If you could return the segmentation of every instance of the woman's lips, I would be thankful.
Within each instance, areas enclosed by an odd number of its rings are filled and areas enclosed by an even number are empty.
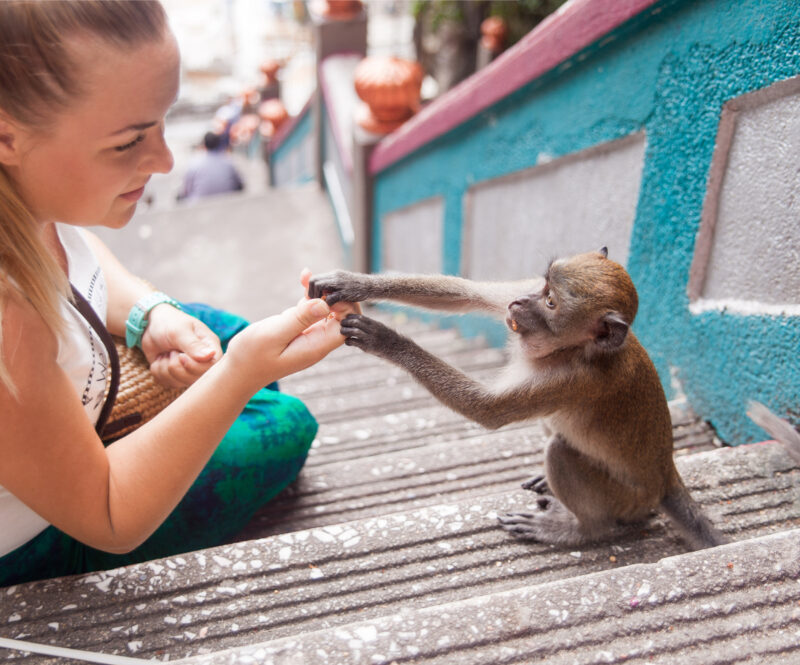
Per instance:
[[[141,187],[123,194],[121,196],[124,200],[135,202],[139,200],[142,196],[144,192],[145,187],[141,185]]]

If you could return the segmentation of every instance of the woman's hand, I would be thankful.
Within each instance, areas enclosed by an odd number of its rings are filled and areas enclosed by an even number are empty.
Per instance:
[[[345,338],[341,335],[339,321],[349,313],[361,311],[358,305],[342,302],[331,308],[321,299],[309,300],[306,294],[295,307],[288,308],[279,314],[254,323],[231,340],[227,352],[228,360],[236,366],[238,371],[251,374],[257,388],[312,365],[343,344]],[[301,272],[301,283],[306,291],[312,274],[307,268]]]
[[[319,299],[313,300],[302,298],[295,307],[287,308],[281,313],[253,323],[234,337],[228,345],[225,361],[235,367],[234,371],[241,374],[256,390],[271,382],[303,369],[319,361],[344,341],[338,321],[328,316],[332,313],[325,302]]]
[[[191,385],[222,357],[221,345],[217,336],[201,321],[167,304],[159,304],[149,312],[149,321],[142,339],[142,349],[150,365],[150,369],[157,381],[163,385],[175,388]]]

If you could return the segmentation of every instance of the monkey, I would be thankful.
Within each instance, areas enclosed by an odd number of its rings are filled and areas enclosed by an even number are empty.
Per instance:
[[[494,386],[484,386],[382,323],[361,314],[348,315],[340,323],[346,343],[404,368],[444,405],[491,430],[512,422],[542,418],[552,434],[546,449],[544,475],[530,479],[522,486],[539,494],[534,512],[507,513],[498,517],[501,527],[517,537],[560,546],[573,546],[613,538],[639,525],[660,508],[673,522],[691,549],[710,547],[727,542],[689,494],[674,464],[672,424],[665,393],[652,361],[630,329],[638,308],[638,294],[626,269],[609,258],[605,246],[599,250],[551,261],[543,277],[513,282],[478,282],[455,276],[362,274],[338,270],[317,276],[309,283],[309,297],[325,297],[330,307],[340,301],[391,300],[425,308],[455,312],[484,311],[504,319],[509,331],[509,362]]]
[[[753,422],[758,425],[777,441],[783,445],[787,452],[798,465],[800,465],[800,433],[787,421],[777,416],[764,405],[756,401],[749,401],[747,409],[747,414]]]

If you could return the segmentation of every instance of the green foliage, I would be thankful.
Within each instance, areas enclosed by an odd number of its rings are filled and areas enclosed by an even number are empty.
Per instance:
[[[564,4],[567,0],[470,0],[472,7],[480,6],[481,13],[485,16],[499,16],[506,20],[509,30],[507,45],[515,43],[546,17]],[[460,0],[414,0],[411,6],[411,13],[415,20],[425,22],[426,28],[435,32],[446,22],[462,24],[467,20]]]
[[[509,32],[506,46],[514,44],[545,18],[564,4],[567,0],[493,0],[489,5],[488,15],[502,17],[507,23]]]
[[[416,20],[420,20],[423,16],[428,19],[430,27],[433,31],[437,31],[442,24],[446,22],[462,23],[464,20],[464,14],[461,8],[460,3],[456,0],[416,0],[412,6],[412,14]]]

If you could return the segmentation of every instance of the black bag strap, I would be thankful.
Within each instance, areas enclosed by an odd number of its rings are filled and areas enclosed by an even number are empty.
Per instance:
[[[111,369],[109,389],[106,396],[105,402],[99,415],[95,428],[98,435],[102,435],[115,401],[119,387],[120,375],[120,363],[118,354],[112,337],[90,304],[74,286],[70,284],[76,308],[97,334],[107,351]]]

